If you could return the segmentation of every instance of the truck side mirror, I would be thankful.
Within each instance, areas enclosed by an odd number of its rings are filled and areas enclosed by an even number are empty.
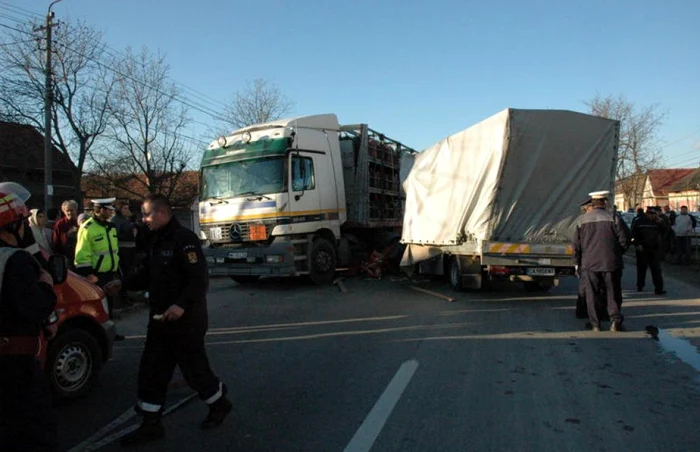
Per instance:
[[[52,278],[55,286],[66,281],[68,272],[68,262],[66,257],[61,255],[53,255],[49,257],[48,264],[48,270]]]

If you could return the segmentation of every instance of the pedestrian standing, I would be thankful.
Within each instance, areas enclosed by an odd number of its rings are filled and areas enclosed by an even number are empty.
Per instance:
[[[61,207],[64,217],[57,221],[54,227],[52,237],[52,248],[54,253],[65,256],[68,260],[70,266],[73,267],[78,228],[79,226],[77,221],[78,211],[78,203],[74,200],[68,200],[63,202]]]
[[[93,283],[103,287],[108,283],[118,278],[119,254],[117,232],[110,220],[114,210],[113,203],[115,198],[92,199],[94,210],[93,215],[82,223],[79,228],[74,261],[76,272]],[[113,318],[115,295],[107,294],[108,309],[109,317]],[[117,333],[115,340],[120,341],[126,338],[122,335]]]
[[[2,182],[0,186],[0,452],[49,452],[57,450],[57,427],[48,384],[38,360],[42,331],[49,331],[48,338],[55,333],[55,327],[46,325],[56,304],[52,278],[29,253],[23,250],[22,244],[31,233],[27,220],[29,213],[25,204],[30,194],[24,187],[12,182]]]
[[[621,331],[623,327],[623,318],[621,314],[621,286],[622,257],[630,242],[630,234],[620,217],[606,210],[608,191],[591,192],[593,210],[585,214],[575,232],[573,241],[575,265],[584,285],[589,318],[593,331],[600,331],[600,320],[597,313],[596,304],[605,302],[608,314],[612,322],[610,331]]]
[[[117,230],[119,245],[120,267],[120,271],[122,278],[126,278],[131,273],[135,257],[136,250],[135,239],[137,231],[136,225],[131,219],[131,212],[128,202],[122,201],[116,203],[116,210],[114,215],[110,220],[114,225]]]
[[[689,215],[687,206],[682,206],[679,215],[676,216],[675,220],[675,224],[673,228],[676,239],[676,245],[677,263],[682,264],[687,264],[690,262],[691,254],[691,244],[692,238],[695,234],[695,228],[697,227],[697,223],[694,217]]]
[[[50,245],[50,241],[46,233],[47,218],[44,211],[41,209],[31,209],[30,211],[29,224],[36,243],[39,247],[50,254],[52,254],[52,250]]]
[[[198,237],[191,231],[181,226],[173,216],[172,210],[167,198],[162,195],[150,195],[145,198],[142,208],[143,221],[155,233],[149,246],[148,261],[144,268],[122,284],[129,290],[148,289],[150,308],[146,342],[140,365],[138,379],[138,400],[135,410],[144,417],[139,428],[122,439],[122,445],[134,445],[162,438],[164,431],[161,420],[167,389],[176,365],[180,368],[187,383],[198,392],[199,396],[209,407],[208,415],[201,425],[202,430],[218,427],[233,408],[226,396],[226,388],[211,369],[205,349],[204,339],[208,326],[206,295],[208,287],[208,270]],[[119,284],[115,283],[106,289],[113,291],[119,290]]]
[[[645,216],[637,218],[633,224],[632,233],[632,242],[635,247],[635,251],[637,264],[637,291],[644,291],[647,268],[651,271],[651,275],[655,290],[655,294],[660,295],[666,294],[663,281],[661,266],[663,243],[666,231],[665,224],[658,216],[656,211],[652,208],[648,208]]]

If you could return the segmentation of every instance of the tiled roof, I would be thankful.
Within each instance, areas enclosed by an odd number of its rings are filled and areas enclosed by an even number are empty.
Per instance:
[[[683,169],[661,169],[651,170],[647,173],[650,180],[654,196],[666,196],[668,193],[670,188],[695,170],[692,168],[685,168]]]
[[[668,190],[669,192],[691,190],[695,190],[700,191],[700,168],[694,170],[670,186]]]
[[[8,122],[0,121],[0,168],[20,168],[26,171],[33,170],[44,171],[44,136],[32,126]],[[73,172],[75,168],[70,159],[56,147],[53,147],[53,165],[54,173],[58,171],[68,171]]]

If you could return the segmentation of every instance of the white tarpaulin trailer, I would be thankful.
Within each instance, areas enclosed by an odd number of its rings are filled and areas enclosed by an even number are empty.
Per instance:
[[[440,141],[417,155],[411,171],[403,185],[406,193],[405,211],[401,242],[408,244],[403,264],[408,265],[443,252],[453,246],[473,244],[473,252],[481,252],[485,243],[506,243],[524,251],[522,244],[569,244],[572,224],[580,214],[579,203],[587,198],[589,192],[597,190],[613,190],[620,122],[571,111],[506,109],[480,123]]]

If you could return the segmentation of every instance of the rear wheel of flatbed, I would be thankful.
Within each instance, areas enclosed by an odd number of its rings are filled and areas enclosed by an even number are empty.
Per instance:
[[[457,256],[451,256],[449,266],[449,279],[451,287],[456,291],[460,292],[464,290],[464,289],[459,262]]]

